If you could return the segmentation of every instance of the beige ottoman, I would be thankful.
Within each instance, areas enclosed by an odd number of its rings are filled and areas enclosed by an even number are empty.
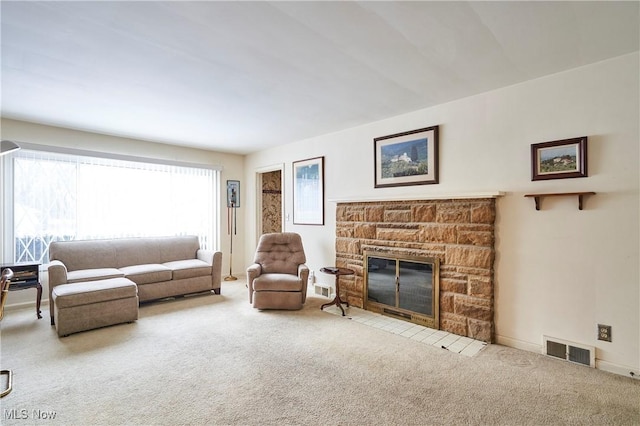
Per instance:
[[[54,305],[54,316],[56,329],[59,337],[82,331],[128,322],[132,322],[138,319],[138,297],[136,284],[129,279],[120,277],[102,280],[59,285],[53,289],[52,294]]]

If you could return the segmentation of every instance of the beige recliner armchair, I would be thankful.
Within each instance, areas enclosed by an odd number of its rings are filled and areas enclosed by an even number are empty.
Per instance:
[[[309,270],[305,264],[306,258],[300,235],[296,233],[273,233],[262,235],[258,243],[253,264],[247,269],[247,283],[249,290],[249,300],[253,307],[259,309],[283,309],[294,310],[301,309],[306,299]]]

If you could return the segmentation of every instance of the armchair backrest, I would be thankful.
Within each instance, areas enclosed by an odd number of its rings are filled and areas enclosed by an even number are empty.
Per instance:
[[[298,275],[298,265],[306,263],[306,258],[300,235],[296,233],[286,233],[275,233],[265,234],[261,236],[255,254],[254,263],[260,264],[262,268],[262,273],[285,273]]]

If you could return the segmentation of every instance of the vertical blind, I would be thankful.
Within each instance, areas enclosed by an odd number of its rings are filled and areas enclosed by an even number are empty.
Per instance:
[[[22,150],[12,156],[13,210],[11,215],[15,262],[33,262],[48,263],[48,248],[51,241],[85,239],[182,235],[198,235],[202,248],[217,249],[216,228],[219,172],[215,169],[180,166],[30,150]]]

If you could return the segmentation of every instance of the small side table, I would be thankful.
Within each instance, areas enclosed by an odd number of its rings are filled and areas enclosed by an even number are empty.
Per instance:
[[[42,287],[39,278],[39,263],[19,263],[15,264],[0,264],[0,271],[6,268],[10,268],[14,272],[14,276],[11,280],[9,291],[17,291],[32,288],[36,288],[37,292],[36,299],[36,312],[38,320],[42,318],[40,307],[41,307]]]
[[[340,275],[350,275],[355,274],[353,270],[347,268],[329,267],[324,267],[320,269],[320,272],[333,275],[335,276],[335,280],[336,294],[333,300],[330,302],[322,305],[320,309],[322,310],[326,306],[334,305],[334,304],[340,308],[342,312],[342,316],[345,316],[345,312],[342,306],[342,303],[346,304],[347,307],[349,307],[348,301],[342,301],[340,297],[339,280]]]

